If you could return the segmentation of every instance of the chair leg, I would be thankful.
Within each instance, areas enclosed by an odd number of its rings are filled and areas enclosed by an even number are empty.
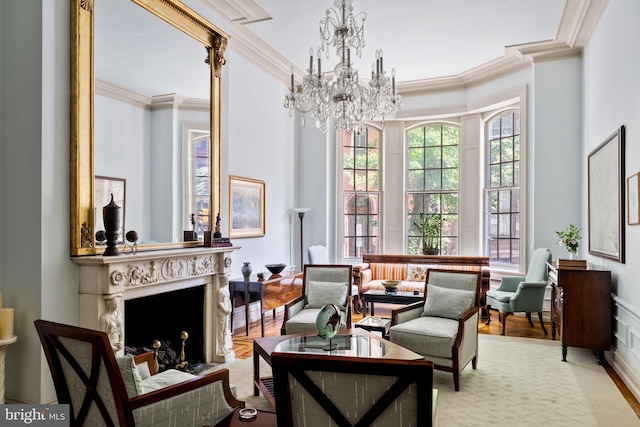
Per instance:
[[[454,373],[453,372],[454,385],[454,389],[457,393],[460,389],[460,384],[459,386],[460,378],[460,374]]]
[[[485,308],[487,315],[487,319],[485,323],[485,325],[489,325],[491,320],[491,315],[490,311],[491,307],[490,305],[486,305]]]
[[[477,369],[477,356],[475,356],[472,360],[472,367],[473,369]]]
[[[546,336],[548,333],[545,327],[542,315],[542,312],[538,312],[538,315],[541,326],[543,331]]]
[[[529,323],[531,327],[534,327],[531,317],[531,313],[530,312],[526,312],[526,316]]]
[[[500,317],[501,321],[502,329],[501,335],[505,335],[506,326],[505,325],[506,319],[509,314],[512,314],[508,312],[500,312]]]

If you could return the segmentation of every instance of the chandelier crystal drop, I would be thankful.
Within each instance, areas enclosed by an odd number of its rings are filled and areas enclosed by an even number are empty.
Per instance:
[[[382,50],[376,51],[375,63],[372,65],[371,76],[368,86],[359,83],[359,76],[351,61],[352,49],[359,59],[365,45],[364,34],[364,22],[367,15],[363,12],[353,15],[353,0],[334,0],[334,8],[326,9],[326,15],[320,22],[320,46],[316,53],[317,66],[314,71],[314,52],[312,47],[309,53],[310,58],[308,72],[303,78],[301,87],[296,87],[292,67],[290,88],[285,97],[284,107],[288,109],[291,117],[295,111],[301,112],[301,125],[305,126],[305,116],[309,113],[319,129],[326,135],[328,117],[334,117],[336,130],[349,133],[354,131],[358,133],[364,129],[365,121],[391,114],[402,108],[402,97],[396,92],[395,77],[395,69],[391,70],[391,79],[386,75]],[[333,70],[332,80],[323,76],[321,58],[323,54],[329,59],[331,46],[335,48],[339,61]]]

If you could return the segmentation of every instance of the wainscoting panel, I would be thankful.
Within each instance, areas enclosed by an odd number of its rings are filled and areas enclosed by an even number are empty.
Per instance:
[[[614,308],[613,329],[613,346],[612,351],[606,353],[606,359],[630,390],[636,399],[640,400],[640,345],[635,345],[640,343],[640,309],[632,305],[615,295],[613,295]]]

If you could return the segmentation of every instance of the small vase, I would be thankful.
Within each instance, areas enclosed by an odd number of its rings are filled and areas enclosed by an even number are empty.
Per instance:
[[[569,251],[569,259],[572,260],[577,260],[578,258],[577,251],[573,252]]]
[[[249,281],[252,271],[252,267],[251,267],[249,262],[244,262],[242,268],[241,266],[241,271],[243,275],[245,281]]]

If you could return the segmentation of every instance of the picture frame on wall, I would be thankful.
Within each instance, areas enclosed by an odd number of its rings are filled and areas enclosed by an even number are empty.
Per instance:
[[[110,203],[112,193],[114,197],[114,201],[120,208],[120,226],[125,228],[126,198],[126,179],[113,177],[101,176],[95,176],[94,183],[94,198],[95,208],[94,217],[95,231],[104,230],[103,214],[102,207]],[[123,236],[119,234],[117,242],[123,242]],[[101,244],[101,242],[96,242],[96,244]],[[106,244],[104,241],[102,244]]]
[[[264,181],[236,176],[229,175],[229,222],[230,238],[261,237],[265,235],[265,185]]]
[[[619,262],[624,263],[624,189],[625,180],[624,165],[625,129],[622,125],[588,155],[588,209],[589,253],[593,255],[611,259]]]
[[[628,211],[627,216],[629,225],[636,225],[640,224],[640,196],[639,192],[640,182],[640,172],[633,175],[627,179],[627,201]]]

